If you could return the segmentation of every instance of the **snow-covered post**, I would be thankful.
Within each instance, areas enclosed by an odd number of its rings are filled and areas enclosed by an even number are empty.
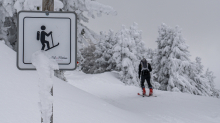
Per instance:
[[[42,11],[54,11],[54,0],[42,0]],[[53,123],[53,106],[52,104],[52,109],[51,122],[47,122],[49,123]],[[53,85],[51,88],[51,94],[53,97]],[[43,120],[44,118],[42,116]],[[42,123],[42,119],[41,120]],[[44,120],[43,122],[44,123]]]
[[[53,105],[53,97],[51,89],[53,86],[53,82],[52,78],[54,75],[54,70],[58,70],[59,68],[58,63],[54,60],[49,58],[51,57],[44,51],[36,51],[32,56],[32,64],[35,66],[39,76],[39,93],[40,101],[39,106],[41,113],[41,122],[44,123],[53,123],[52,111]]]

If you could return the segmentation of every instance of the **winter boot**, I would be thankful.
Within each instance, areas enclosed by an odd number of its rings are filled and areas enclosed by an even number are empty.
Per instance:
[[[152,96],[153,94],[153,90],[154,89],[150,88],[149,96]]]
[[[143,95],[146,95],[146,91],[145,88],[141,88],[143,89]]]

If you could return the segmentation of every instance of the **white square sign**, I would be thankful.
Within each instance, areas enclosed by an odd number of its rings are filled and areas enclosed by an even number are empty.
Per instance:
[[[46,51],[51,57],[56,60],[59,65],[60,70],[74,70],[76,67],[76,62],[77,40],[77,18],[75,13],[71,12],[53,12],[31,11],[22,11],[18,13],[18,44],[17,61],[17,65],[18,69],[23,70],[35,70],[35,67],[32,65],[31,60],[32,54],[37,51],[42,50]]]

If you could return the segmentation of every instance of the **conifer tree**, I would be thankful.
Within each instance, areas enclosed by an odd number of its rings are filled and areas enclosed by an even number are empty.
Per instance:
[[[186,70],[185,68],[190,66],[188,46],[185,43],[185,41],[181,35],[181,31],[178,26],[174,29],[168,27],[164,24],[162,24],[159,29],[159,36],[156,42],[158,43],[158,50],[157,55],[154,60],[155,69],[157,76],[158,81],[161,85],[160,88],[161,90],[176,91],[188,92],[190,93],[193,91],[195,91],[192,86],[190,81],[185,78],[186,76],[185,72]]]
[[[119,35],[119,40],[121,40],[121,45],[122,49],[121,53],[122,57],[121,66],[121,74],[120,72],[121,80],[126,84],[137,84],[137,69],[135,69],[135,66],[137,66],[136,61],[137,63],[137,57],[135,56],[136,52],[135,47],[135,43],[134,39],[131,38],[130,34],[129,29],[128,29],[124,26],[123,25],[121,32],[120,37]]]
[[[117,41],[116,40],[115,34],[113,30],[109,30],[107,37],[108,40],[106,41],[109,43],[108,48],[108,54],[110,58],[109,58],[107,62],[108,62],[108,67],[105,69],[109,71],[110,70],[115,70],[116,66],[116,65],[113,58],[114,49],[114,45],[115,46]]]
[[[213,96],[219,98],[220,98],[220,90],[219,90],[215,88],[214,79],[217,77],[215,77],[213,72],[208,69],[207,69],[205,73],[205,77],[206,77],[210,85],[212,93],[211,96]]]
[[[140,60],[144,57],[146,57],[145,54],[146,56],[147,49],[142,39],[142,30],[138,30],[138,25],[135,21],[130,27],[130,34],[131,38],[135,41],[135,47],[137,59]]]
[[[0,37],[1,41],[2,39],[4,40],[6,45],[13,49],[15,49],[11,46],[14,45],[16,38],[16,30],[15,25],[17,21],[14,15],[15,11],[14,6],[14,0],[0,0]]]
[[[84,15],[85,11],[89,17],[94,18],[95,18],[95,16],[94,12],[96,13],[98,17],[101,17],[102,14],[112,15],[116,15],[118,13],[111,7],[92,0],[61,0],[64,6],[63,9],[65,11],[72,11],[76,13],[77,15],[77,26],[78,30],[77,35],[78,45],[77,50],[78,52],[77,57],[80,62],[79,64],[83,63],[85,58],[82,58],[81,51],[84,51],[80,49],[87,47],[87,46],[91,45],[89,44],[93,43],[91,44],[96,44],[96,42],[99,38],[99,35],[85,26],[81,21],[88,23],[89,22],[89,18],[88,18]],[[89,40],[90,42],[87,41]]]
[[[100,40],[97,42],[96,47],[96,48],[93,54],[96,55],[94,56],[98,58],[95,60],[94,68],[95,66],[96,70],[95,69],[94,73],[101,73],[105,71],[106,66],[107,62],[105,56],[105,55],[108,50],[107,48],[106,50],[106,40],[107,40],[106,36],[107,36],[105,32],[100,32]]]
[[[189,93],[197,95],[212,96],[214,91],[213,90],[214,86],[209,83],[213,81],[210,79],[208,82],[207,76],[209,76],[208,73],[205,77],[202,73],[203,71],[203,66],[201,63],[201,58],[197,57],[195,62],[190,61],[189,57],[190,55],[188,50],[188,46],[185,43],[185,41],[181,35],[181,31],[179,27],[177,27],[173,29],[169,27],[164,24],[162,24],[159,29],[159,36],[157,40],[158,46],[157,53],[155,57],[153,59],[153,64],[155,68],[155,72],[157,77],[157,80],[161,85],[159,89],[164,90],[182,92]],[[214,77],[210,73],[210,78]]]
[[[202,74],[203,72],[203,67],[204,67],[201,63],[201,58],[200,57],[196,57],[196,62],[197,72],[198,74]]]
[[[133,24],[130,28],[126,28],[123,24],[121,31],[117,33],[116,32],[116,37],[117,43],[115,44],[113,56],[114,62],[116,65],[116,70],[122,71],[120,73],[120,77],[122,81],[126,84],[131,84],[138,85],[138,66],[142,57],[143,57],[146,50],[146,49],[144,46],[141,35],[141,31],[137,28],[138,23],[133,23]]]
[[[114,32],[111,30],[110,29],[107,35],[105,32],[101,32],[100,36],[100,40],[101,41],[97,42],[96,47],[96,51],[94,52],[95,56],[99,57],[98,58],[95,62],[95,67],[98,69],[94,71],[94,73],[98,73],[112,70],[114,66],[113,63],[112,57],[113,53],[113,48],[115,44],[116,40],[115,42]]]
[[[90,44],[89,46],[83,49],[81,49],[82,57],[85,58],[82,64],[81,65],[82,68],[80,69],[85,73],[93,74],[94,72],[97,68],[95,66],[95,61],[97,58],[98,57],[93,54],[94,50],[95,52],[96,46],[95,48],[94,44]]]

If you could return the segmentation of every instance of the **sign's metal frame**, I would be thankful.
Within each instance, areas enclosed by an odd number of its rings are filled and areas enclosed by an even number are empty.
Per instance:
[[[51,13],[70,13],[75,14],[75,20],[76,18],[75,23],[75,28],[76,26],[75,31],[75,68],[71,69],[58,69],[61,70],[75,70],[77,66],[77,14],[74,12],[64,12],[48,11],[19,11],[18,14],[17,24],[18,24],[17,28],[18,36],[17,34],[18,44],[17,58],[17,62],[16,64],[18,65],[16,65],[19,70],[36,70],[36,68],[20,68],[19,65],[18,61],[19,59],[19,53],[20,55],[19,50],[19,41],[20,43],[19,38],[19,14],[23,12],[38,13],[46,13],[44,14],[49,15]],[[70,47],[70,53],[71,55],[71,50],[72,50]],[[72,61],[70,58],[70,62]],[[21,54],[24,54],[24,50],[23,53]],[[60,65],[59,63],[58,65]],[[61,64],[62,66],[62,63]]]

